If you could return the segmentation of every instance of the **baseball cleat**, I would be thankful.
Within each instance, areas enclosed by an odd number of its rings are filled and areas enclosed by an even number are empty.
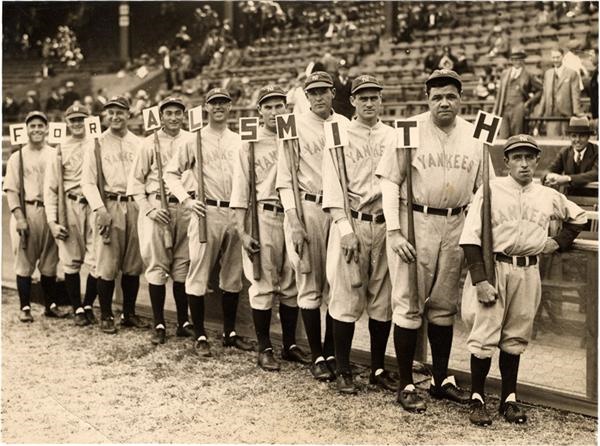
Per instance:
[[[201,340],[197,340],[195,346],[195,350],[198,355],[202,357],[211,357],[212,355],[210,350],[210,346],[207,340],[205,339],[199,339]]]
[[[166,342],[166,330],[163,328],[156,328],[154,334],[151,339],[152,344],[156,345],[163,344]]]
[[[254,346],[244,340],[244,339],[233,332],[234,334],[227,336],[224,332],[223,337],[223,347],[233,347],[239,349],[243,351],[254,351]]]
[[[120,325],[123,327],[133,327],[143,329],[149,327],[149,324],[135,314],[126,316],[122,313],[120,321]]]
[[[268,348],[260,353],[259,351],[258,358],[258,366],[262,369],[268,371],[280,371],[280,365],[274,356],[272,348]]]
[[[93,309],[85,309],[85,315],[90,324],[96,324],[97,322]]]
[[[50,318],[65,318],[69,316],[69,314],[67,313],[62,312],[56,305],[52,305],[50,308],[46,308],[44,312],[44,316]]]
[[[74,320],[75,325],[81,327],[86,326],[90,324],[89,320],[86,317],[85,313],[81,312],[82,313],[75,313]]]
[[[527,416],[521,407],[515,402],[502,402],[499,408],[499,412],[504,418],[507,422],[519,424],[524,424],[527,420]]]
[[[386,369],[380,374],[375,376],[374,372],[371,373],[369,379],[370,384],[374,384],[383,389],[390,391],[396,392],[398,391],[399,383]]]
[[[330,381],[334,379],[335,375],[331,371],[327,365],[325,360],[321,360],[321,361],[311,364],[310,371],[314,378],[320,381]]]
[[[337,368],[337,363],[335,357],[331,356],[326,359],[326,364],[329,369],[334,377],[335,377]]]
[[[488,426],[492,424],[492,420],[487,410],[485,403],[481,402],[479,399],[473,398],[470,402],[470,412],[469,419],[471,423],[480,426]]]
[[[287,361],[300,363],[305,365],[310,364],[311,361],[309,357],[301,348],[294,344],[288,349],[283,349],[281,354],[281,358]]]
[[[180,326],[177,327],[176,334],[177,337],[195,337],[195,335],[193,329],[193,325],[188,322],[187,321],[184,325]]]
[[[336,386],[339,393],[347,395],[352,395],[357,393],[357,389],[353,381],[352,373],[348,372],[342,372],[337,375],[336,380]]]
[[[423,398],[418,394],[416,390],[410,390],[405,389],[401,390],[398,390],[397,397],[397,401],[406,411],[419,413],[426,411],[426,404]]]
[[[452,383],[447,383],[441,386],[430,385],[429,392],[432,397],[436,399],[446,399],[457,403],[466,405],[470,403],[471,400],[470,395],[467,391],[463,390],[456,386]]]
[[[29,309],[24,309],[20,311],[19,319],[21,322],[28,323],[33,322],[34,320],[31,314],[31,310]]]
[[[106,319],[102,319],[100,322],[100,328],[102,332],[109,334],[114,334],[118,331],[117,330],[114,323],[114,317],[110,317]]]

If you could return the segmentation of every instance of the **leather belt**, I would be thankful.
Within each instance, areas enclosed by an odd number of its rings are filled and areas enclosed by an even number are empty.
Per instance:
[[[370,222],[374,222],[378,224],[380,224],[385,223],[385,219],[384,214],[376,214],[376,215],[359,212],[352,209],[351,212],[352,217],[359,220]]]
[[[538,263],[538,256],[509,256],[502,253],[494,253],[495,259],[500,262],[512,264],[516,266],[523,267],[535,265]]]
[[[215,200],[207,198],[206,200],[206,204],[212,206],[214,206],[228,208],[230,203],[229,201],[217,200]]]
[[[323,195],[314,194],[303,192],[303,199],[309,201],[313,202],[317,204],[322,204],[323,199],[322,196]]]
[[[25,203],[28,204],[32,205],[36,207],[44,207],[44,205],[42,201],[38,200],[25,200]]]
[[[110,192],[105,192],[105,195],[107,199],[119,202],[127,202],[134,201],[133,197],[121,194]]]
[[[67,198],[82,204],[88,204],[88,202],[86,198],[84,196],[70,193],[66,193]]]
[[[430,214],[444,216],[453,216],[459,214],[465,210],[466,206],[455,208],[436,208],[427,206],[423,206],[418,204],[413,204],[413,210],[427,214]]]
[[[284,208],[280,206],[275,205],[268,203],[259,203],[263,210],[270,211],[277,213],[284,213]]]
[[[168,196],[167,194],[167,202],[170,203],[179,203],[178,199],[173,195],[169,194]],[[156,193],[158,194],[155,194],[155,198],[158,200],[161,200],[161,196],[160,193]]]

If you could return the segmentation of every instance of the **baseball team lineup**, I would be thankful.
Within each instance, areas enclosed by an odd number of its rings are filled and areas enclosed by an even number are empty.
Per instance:
[[[388,125],[382,122],[384,85],[375,77],[365,73],[352,80],[350,102],[356,113],[351,121],[333,110],[334,83],[329,73],[317,71],[307,76],[303,87],[311,109],[301,113],[289,113],[285,91],[278,85],[264,85],[257,94],[257,117],[240,118],[238,134],[227,126],[232,100],[228,91],[217,87],[207,92],[203,105],[189,109],[183,99],[171,95],[144,112],[145,138],[136,137],[128,128],[130,104],[125,97],[113,96],[104,106],[107,129],[82,106],[73,105],[66,110],[63,123],[50,122],[43,112],[32,111],[22,124],[10,125],[11,144],[18,147],[8,159],[3,187],[10,212],[10,233],[22,323],[34,323],[31,304],[32,275],[37,267],[44,300],[44,318],[62,318],[73,314],[76,326],[98,325],[101,333],[114,334],[121,328],[151,329],[150,342],[158,347],[168,341],[164,310],[170,278],[177,316],[176,337],[189,338],[199,358],[212,358],[211,342],[205,327],[205,297],[217,269],[222,308],[222,345],[257,353],[257,366],[273,373],[282,367],[270,337],[272,312],[277,302],[282,336],[281,360],[304,364],[317,381],[334,381],[338,393],[357,394],[350,359],[356,323],[366,311],[370,344],[370,384],[395,394],[396,402],[407,412],[426,412],[428,399],[412,380],[418,334],[424,324],[431,354],[430,397],[469,406],[469,421],[478,426],[490,426],[494,419],[486,403],[485,384],[493,356],[498,349],[501,389],[498,411],[504,422],[526,424],[527,414],[516,398],[520,357],[529,343],[541,297],[540,256],[568,250],[587,221],[586,212],[556,190],[533,181],[543,148],[529,135],[510,136],[501,148],[508,176],[496,177],[488,154],[502,124],[499,117],[481,111],[473,124],[459,116],[463,83],[456,71],[436,69],[424,83],[429,111]],[[458,313],[467,326],[471,377],[470,390],[460,388],[448,369],[453,338],[453,326]],[[244,276],[250,284],[248,293],[257,344],[236,334],[236,320]],[[141,273],[147,281],[153,317],[152,327],[135,313]],[[56,306],[56,278],[59,261],[72,311],[67,314]],[[391,335],[399,372],[385,370],[385,352]],[[116,322],[112,302],[119,273],[123,308]],[[303,325],[309,350],[305,352],[296,342],[298,318]],[[557,236],[549,237],[550,220],[563,222]],[[89,270],[82,299],[81,268],[85,264]],[[101,314],[93,312],[97,296]],[[462,288],[463,264],[468,271]]]

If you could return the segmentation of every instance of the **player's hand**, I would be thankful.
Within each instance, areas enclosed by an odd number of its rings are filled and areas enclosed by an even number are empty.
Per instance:
[[[358,263],[359,259],[360,244],[358,238],[354,232],[342,236],[340,243],[342,252],[345,258],[346,263],[350,263],[353,259],[355,263]]]
[[[545,178],[545,185],[550,186],[556,186],[557,184],[557,178],[561,176],[555,173],[548,173]]]
[[[95,211],[96,213],[96,223],[98,227],[100,235],[104,236],[109,234],[112,221],[112,218],[104,206]]]
[[[542,253],[545,254],[550,254],[558,250],[559,249],[559,245],[556,241],[556,240],[552,238],[548,238],[545,243]]]
[[[416,261],[416,250],[414,246],[403,236],[400,230],[393,231],[388,231],[388,242],[393,252],[399,255],[403,262],[407,263],[411,263]]]
[[[27,236],[29,231],[29,227],[26,219],[22,217],[16,219],[16,229],[17,233],[21,236]]]
[[[566,175],[557,175],[555,182],[558,185],[564,185],[569,183],[571,179],[570,176]]]
[[[187,208],[191,210],[197,217],[205,217],[206,215],[206,204],[205,204],[198,200],[193,199],[190,197],[191,198],[187,198],[183,201],[183,205]]]
[[[495,288],[486,280],[476,284],[477,296],[479,302],[486,306],[491,306],[495,304],[497,299],[497,292]]]
[[[53,237],[57,240],[66,240],[68,237],[68,232],[67,228],[55,222],[50,222],[49,224],[49,228]]]
[[[164,225],[168,225],[170,222],[170,215],[168,211],[169,210],[153,208],[147,215],[150,218],[156,222]]]
[[[242,245],[248,256],[252,259],[254,255],[260,251],[260,243],[249,234],[244,232],[240,235],[241,239]]]
[[[295,213],[295,210],[291,210],[288,214],[289,218],[289,222],[291,229],[291,237],[295,252],[296,252],[301,258],[303,254],[304,244],[308,242],[308,236],[302,224]]]

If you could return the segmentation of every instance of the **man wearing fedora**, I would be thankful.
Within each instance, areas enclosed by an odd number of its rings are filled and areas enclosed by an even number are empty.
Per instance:
[[[551,186],[566,186],[566,195],[589,195],[590,191],[586,191],[585,187],[589,182],[598,181],[598,146],[589,141],[592,131],[587,117],[572,117],[569,122],[567,133],[571,141],[571,145],[560,150],[556,157],[549,168],[549,172],[545,177],[544,185]]]
[[[524,120],[525,116],[531,108],[531,105],[537,101],[541,95],[542,85],[540,81],[525,69],[525,62],[526,54],[523,47],[516,47],[511,50],[510,60],[512,66],[506,69],[502,75],[499,90],[494,108],[495,113],[503,118],[499,133],[500,138],[505,139],[513,135],[524,133]]]

